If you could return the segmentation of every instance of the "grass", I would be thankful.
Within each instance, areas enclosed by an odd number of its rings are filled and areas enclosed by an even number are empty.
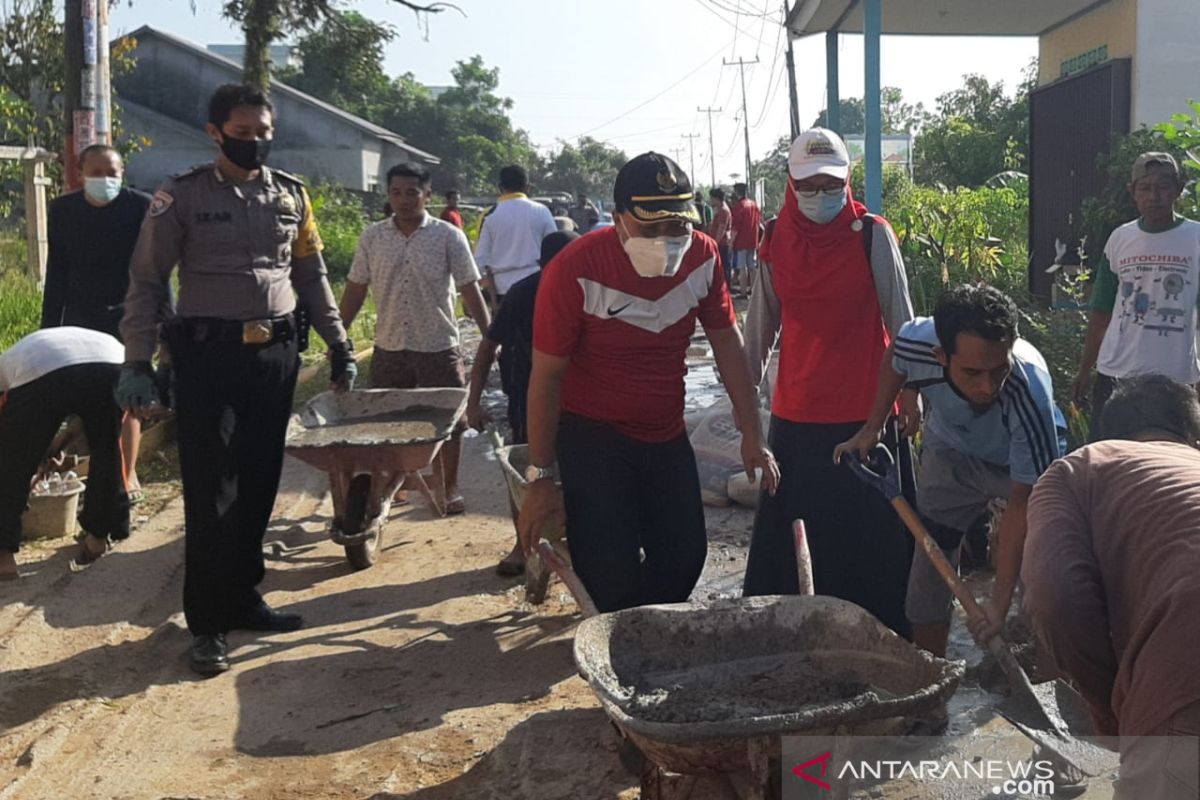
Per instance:
[[[39,327],[41,316],[41,292],[34,283],[21,273],[10,269],[0,272],[0,351],[5,350],[21,338]]]

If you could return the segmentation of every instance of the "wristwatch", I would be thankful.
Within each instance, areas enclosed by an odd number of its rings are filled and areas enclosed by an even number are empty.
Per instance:
[[[524,477],[527,483],[531,484],[539,480],[546,479],[553,479],[555,476],[553,468],[543,467],[539,467],[531,464],[524,470]]]

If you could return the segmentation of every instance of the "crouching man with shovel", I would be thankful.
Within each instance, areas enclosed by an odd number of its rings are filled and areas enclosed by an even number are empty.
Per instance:
[[[1025,541],[1027,502],[1035,482],[1066,447],[1057,434],[1062,417],[1052,400],[1051,380],[1044,359],[1030,343],[1019,338],[1016,307],[1006,295],[987,286],[958,286],[947,291],[938,301],[932,318],[917,318],[904,325],[884,355],[875,403],[870,418],[856,435],[833,450],[835,463],[846,453],[867,459],[901,390],[916,389],[929,409],[917,481],[917,505],[927,527],[950,563],[956,567],[964,530],[996,499],[1008,500],[1000,522],[996,581],[990,601],[969,624],[977,641],[984,644],[1000,632],[1015,590]],[[953,594],[921,547],[915,550],[905,607],[913,628],[913,642],[941,658],[946,654]]]
[[[1105,407],[1100,426],[1108,440],[1082,447],[1052,466],[1039,482],[1030,500],[1027,557],[1022,569],[1025,608],[1056,666],[1070,677],[1090,706],[1097,733],[1120,736],[1121,764],[1113,800],[1195,800],[1200,791],[1200,671],[1196,666],[1200,626],[1200,404],[1192,387],[1158,374],[1123,380]]]

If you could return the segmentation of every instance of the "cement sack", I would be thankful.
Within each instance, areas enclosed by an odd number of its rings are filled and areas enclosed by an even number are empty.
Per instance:
[[[739,469],[728,479],[726,496],[735,504],[748,508],[757,508],[759,499],[761,471],[756,476],[756,480],[750,481],[743,469]]]
[[[740,451],[741,436],[733,423],[731,402],[726,398],[708,408],[693,431],[688,435],[695,454],[699,475],[702,500],[708,506],[724,506],[730,503],[728,488],[729,480],[735,473],[743,470]],[[769,413],[760,410],[760,419],[764,432],[769,421]]]

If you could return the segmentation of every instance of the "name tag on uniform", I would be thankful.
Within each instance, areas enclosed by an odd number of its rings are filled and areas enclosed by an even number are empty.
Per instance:
[[[225,211],[223,212],[197,212],[196,217],[196,222],[201,223],[227,223],[232,222],[232,216],[231,212]]]

